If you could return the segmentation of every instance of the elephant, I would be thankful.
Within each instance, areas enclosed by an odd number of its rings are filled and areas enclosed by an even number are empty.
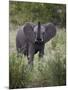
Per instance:
[[[25,23],[23,26],[20,27],[17,33],[16,38],[16,44],[17,52],[20,53],[25,54],[23,55],[27,56],[28,62],[28,64],[33,64],[34,53],[35,55],[38,51],[39,52],[39,56],[40,58],[43,57],[44,53],[44,49],[45,43],[46,43],[53,38],[56,34],[56,28],[54,24],[53,23],[41,24],[39,21],[38,24],[34,24],[30,22]]]

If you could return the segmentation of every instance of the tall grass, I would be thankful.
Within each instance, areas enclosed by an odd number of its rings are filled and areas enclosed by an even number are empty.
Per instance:
[[[66,46],[66,34],[64,30],[58,30],[56,35],[52,40],[45,44],[45,54],[42,60],[41,58],[39,61],[38,54],[35,55],[34,60],[34,65],[32,69],[31,70],[31,66],[30,68],[27,61],[27,58],[23,56],[21,57],[23,58],[19,57],[17,58],[16,52],[15,52],[11,54],[10,53],[9,62],[9,81],[10,83],[9,88],[21,88],[34,87],[38,87],[53,86],[59,86],[66,85],[66,52],[65,54],[66,50],[65,52]]]

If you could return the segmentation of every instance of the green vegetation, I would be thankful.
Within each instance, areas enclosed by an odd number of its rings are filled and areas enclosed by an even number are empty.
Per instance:
[[[66,52],[66,34],[64,26],[65,28],[66,24],[66,6],[64,5],[55,4],[37,3],[32,3],[34,2],[29,3],[23,2],[9,1],[9,30],[10,36],[9,34],[10,39],[9,46],[10,51],[9,62],[9,88],[20,88],[37,87],[54,86],[59,86],[66,85]],[[17,28],[22,25],[26,22],[30,22],[37,23],[39,19],[39,21],[44,24],[44,23],[53,22],[53,23],[58,25],[63,28],[57,28],[57,33],[55,37],[45,44],[45,54],[43,58],[39,60],[38,56],[38,52],[34,57],[34,64],[32,69],[28,64],[28,61],[26,57],[22,55],[22,57],[17,57],[16,46],[16,38]]]
[[[13,25],[15,28],[20,25],[24,24],[26,22],[30,22],[28,21],[36,23],[38,22],[38,20],[42,23],[52,22],[55,23],[55,24],[60,26],[61,27],[65,27],[66,23],[66,6],[61,4],[50,4],[46,3],[48,4],[44,3],[40,3],[28,2],[15,2],[17,1],[13,2],[15,1],[10,1],[9,4],[9,11],[10,19],[9,17],[10,25],[10,29],[11,29]]]
[[[22,59],[21,57],[17,58],[15,50],[13,51],[15,52],[11,51],[14,52],[10,54],[9,61],[9,73],[10,79],[9,77],[10,81],[10,88],[21,88],[21,87],[23,88],[32,87],[53,86],[57,86],[66,85],[66,63],[65,48],[66,48],[65,45],[66,47],[65,41],[66,41],[65,39],[66,35],[64,30],[58,30],[57,34],[56,35],[52,40],[45,44],[45,54],[43,59],[41,60],[38,59],[38,54],[35,55],[34,61],[34,65],[32,69],[28,66],[27,58],[23,56],[22,55]]]

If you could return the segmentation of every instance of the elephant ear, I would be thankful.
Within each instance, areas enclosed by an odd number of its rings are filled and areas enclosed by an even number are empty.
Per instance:
[[[26,36],[26,40],[31,41],[29,42],[34,42],[34,37],[33,26],[32,27],[31,23],[27,23],[23,26],[25,27],[23,28],[25,36]]]
[[[45,43],[49,41],[51,39],[56,35],[56,27],[53,25],[55,24],[49,23],[44,25],[45,29],[45,41],[44,39]]]

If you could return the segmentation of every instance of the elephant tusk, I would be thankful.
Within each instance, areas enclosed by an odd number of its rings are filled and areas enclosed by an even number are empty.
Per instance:
[[[37,42],[37,39],[35,39],[35,42]]]
[[[43,43],[43,38],[42,41]]]

